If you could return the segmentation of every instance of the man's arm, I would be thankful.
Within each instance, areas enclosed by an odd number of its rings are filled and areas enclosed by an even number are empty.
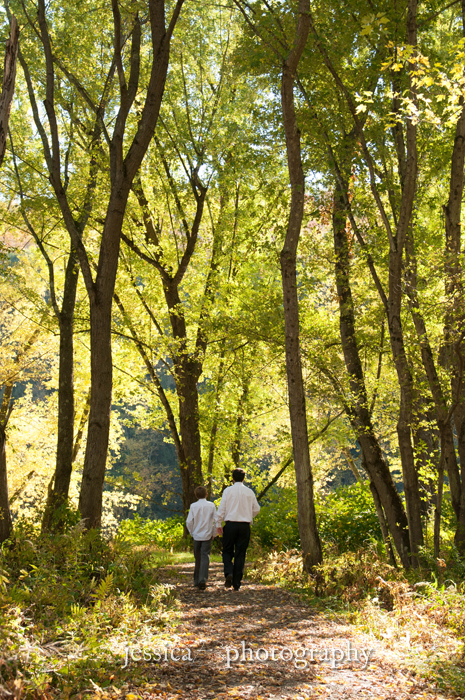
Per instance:
[[[260,511],[260,506],[255,495],[256,494],[253,494],[252,507],[252,513],[253,519]]]
[[[186,520],[186,527],[191,535],[194,528],[194,515],[192,511],[192,508],[190,508],[187,519]]]

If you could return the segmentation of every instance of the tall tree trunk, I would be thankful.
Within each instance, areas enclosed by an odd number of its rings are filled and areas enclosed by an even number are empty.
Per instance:
[[[294,86],[296,70],[306,44],[310,27],[309,0],[299,0],[298,9],[299,14],[295,34],[295,43],[283,65],[281,85],[281,101],[286,144],[288,168],[291,187],[291,200],[286,237],[280,257],[284,307],[286,362],[290,417],[297,491],[298,519],[303,558],[304,569],[310,573],[314,566],[322,561],[322,551],[317,527],[314,501],[313,478],[308,441],[305,393],[302,371],[300,345],[299,311],[297,290],[296,263],[297,252],[304,211],[305,182],[302,165],[300,135],[297,123],[294,100]]]
[[[122,174],[119,178],[118,186],[114,183],[116,193],[111,197],[103,232],[96,281],[89,289],[90,316],[91,393],[86,450],[79,499],[79,510],[87,528],[97,528],[101,526],[103,490],[109,439],[111,406],[112,400],[112,352],[111,341],[112,319],[112,305],[119,257],[120,235],[131,182],[122,181]]]
[[[417,564],[416,555],[423,542],[420,492],[414,456],[411,429],[413,419],[414,391],[413,379],[407,358],[401,317],[403,269],[402,265],[406,238],[411,227],[413,207],[416,189],[418,163],[417,140],[417,130],[413,119],[407,117],[405,147],[402,133],[395,138],[398,154],[398,165],[402,194],[396,226],[395,236],[389,235],[389,290],[387,302],[387,316],[391,348],[400,390],[400,401],[397,428],[398,442],[402,465],[404,489],[409,526],[410,546],[414,564]],[[417,0],[408,0],[406,42],[412,49],[414,56],[417,49]],[[414,64],[408,62],[409,95],[413,102],[417,102],[415,77],[411,74],[414,70]],[[390,226],[386,219],[387,229],[390,233]]]
[[[457,434],[458,450],[460,462],[460,500],[455,541],[461,553],[465,553],[465,384],[463,380],[463,344],[461,336],[465,309],[463,291],[463,272],[461,264],[461,214],[464,184],[465,142],[465,104],[462,97],[462,110],[456,126],[454,144],[451,159],[451,166],[448,202],[443,208],[445,217],[445,270],[446,274],[445,289],[448,307],[444,325],[444,345],[443,362],[451,373],[451,385],[452,401],[455,401],[454,420]],[[461,1],[462,16],[462,34],[465,38],[465,0]]]
[[[65,277],[62,307],[58,316],[60,335],[58,403],[57,449],[55,474],[52,487],[49,491],[41,528],[45,531],[62,525],[56,517],[58,509],[67,503],[73,463],[74,437],[74,417],[75,413],[74,398],[74,316],[79,267],[75,251],[72,249],[68,260]]]
[[[8,127],[11,105],[14,95],[19,35],[18,22],[13,14],[10,21],[10,36],[6,43],[4,64],[2,93],[0,99],[0,166],[2,165],[6,149],[6,145],[8,132]]]
[[[410,542],[406,515],[401,501],[372,425],[369,409],[364,375],[356,338],[354,307],[350,283],[350,265],[348,233],[346,226],[346,194],[338,182],[334,198],[333,222],[334,247],[336,258],[335,268],[337,293],[339,302],[341,342],[347,371],[349,376],[350,391],[353,398],[351,405],[347,407],[349,418],[354,429],[363,454],[363,463],[381,503],[398,553],[404,567],[410,566],[409,552]]]
[[[195,500],[194,489],[203,483],[200,433],[199,426],[198,382],[202,368],[201,363],[185,356],[180,367],[175,367],[176,387],[179,403],[179,430],[183,447],[184,463],[180,464],[183,481],[183,509],[186,516],[191,505]]]
[[[79,499],[79,511],[88,528],[101,526],[103,489],[109,438],[111,405],[112,399],[112,361],[111,338],[111,316],[112,296],[103,294],[97,299],[93,299],[90,304],[91,393],[86,450]],[[116,275],[117,262],[112,269]]]
[[[413,319],[419,342],[423,366],[428,380],[429,386],[434,403],[436,419],[440,437],[442,468],[446,470],[449,477],[452,504],[458,521],[460,517],[460,497],[461,493],[460,476],[456,458],[453,434],[450,419],[450,414],[436,367],[431,346],[429,340],[426,325],[421,311],[417,289],[417,266],[412,233],[410,231],[406,243],[406,287],[411,314]]]
[[[12,522],[9,499],[7,470],[6,453],[6,434],[5,432],[7,420],[0,424],[0,544],[4,542],[10,538],[12,531]]]
[[[413,421],[414,392],[413,381],[406,354],[401,319],[402,258],[402,253],[391,251],[389,271],[390,276],[388,308],[388,319],[392,352],[397,373],[400,390],[400,399],[399,416],[397,426],[399,449],[401,456],[404,490],[409,524],[411,551],[414,556],[423,542],[420,490],[413,449],[411,428]]]

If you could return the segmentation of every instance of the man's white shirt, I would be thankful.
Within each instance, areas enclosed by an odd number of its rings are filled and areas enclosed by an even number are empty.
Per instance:
[[[209,540],[216,535],[216,526],[215,521],[216,509],[213,503],[203,498],[192,504],[191,504],[186,523],[187,528],[195,541],[205,541]]]
[[[226,488],[223,493],[216,517],[218,527],[221,527],[222,521],[226,521],[247,522],[252,524],[254,517],[260,512],[260,507],[253,491],[241,482],[236,482],[231,486]]]

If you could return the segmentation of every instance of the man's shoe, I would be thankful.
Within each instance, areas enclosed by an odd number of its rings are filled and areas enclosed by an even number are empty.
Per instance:
[[[234,590],[237,591],[241,590],[240,589],[240,586],[234,586]]]
[[[198,585],[198,589],[203,591],[204,590],[206,589],[206,582],[204,581],[200,581]]]
[[[225,587],[227,588],[231,588],[232,584],[233,578],[232,574],[228,574],[225,579]]]

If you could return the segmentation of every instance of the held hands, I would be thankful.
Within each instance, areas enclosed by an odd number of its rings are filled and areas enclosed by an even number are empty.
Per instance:
[[[218,536],[222,536],[223,532],[223,528],[218,526],[217,531]]]

